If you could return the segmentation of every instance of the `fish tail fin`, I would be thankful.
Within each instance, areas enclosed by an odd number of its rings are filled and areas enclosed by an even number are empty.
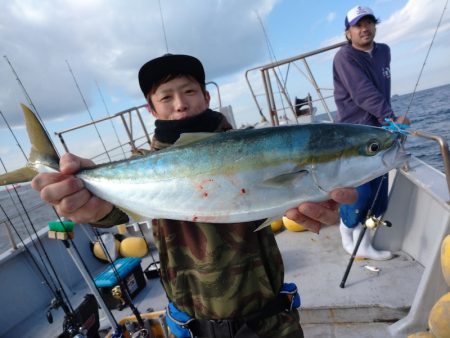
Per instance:
[[[27,130],[31,145],[31,149],[27,164],[22,168],[0,175],[0,185],[4,185],[13,184],[31,181],[40,171],[59,171],[59,157],[55,148],[42,124],[34,113],[25,104],[20,104],[23,111]]]

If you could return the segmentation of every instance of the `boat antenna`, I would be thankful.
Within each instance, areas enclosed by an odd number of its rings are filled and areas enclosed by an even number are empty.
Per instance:
[[[71,74],[77,89],[81,97],[83,102],[92,122],[98,136],[102,144],[104,150],[109,160],[109,162],[112,162],[106,147],[100,134],[89,108],[80,88],[77,81],[75,76],[68,61],[66,60],[65,60],[68,67],[69,71]]]
[[[447,8],[448,0],[446,0],[445,4],[440,17],[439,21],[437,25],[433,36],[429,47],[423,63],[417,80],[413,91],[411,99],[408,105],[405,114],[405,118],[409,112],[409,110],[415,97],[415,94],[425,66],[433,44],[439,28],[441,24],[446,8]]]
[[[110,119],[111,124],[119,145],[122,151],[124,158],[126,158],[126,154],[120,140],[119,136],[112,119]],[[103,104],[107,114],[107,116],[111,118],[111,116],[108,108],[105,101],[101,90],[96,80],[95,82],[97,88]]]
[[[169,53],[169,50],[167,37],[165,27],[163,14],[162,10],[161,1],[159,0],[158,2],[159,6],[159,10],[161,19],[162,26],[164,38],[165,41],[166,53]]]

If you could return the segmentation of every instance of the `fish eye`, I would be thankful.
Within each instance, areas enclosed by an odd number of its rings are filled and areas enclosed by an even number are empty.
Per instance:
[[[377,141],[371,140],[373,141],[369,141],[366,148],[368,154],[371,155],[376,154],[380,149],[380,145]]]

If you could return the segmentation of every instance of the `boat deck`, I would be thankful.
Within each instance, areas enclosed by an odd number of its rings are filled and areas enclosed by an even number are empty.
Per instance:
[[[284,259],[286,281],[295,282],[300,290],[302,305],[300,312],[302,324],[306,337],[375,337],[389,337],[387,330],[388,325],[406,315],[410,307],[424,268],[418,263],[403,253],[398,253],[395,258],[387,261],[355,261],[349,275],[345,289],[339,287],[350,256],[345,253],[341,245],[338,226],[328,226],[321,229],[320,235],[309,232],[291,232],[286,230],[275,235]],[[49,325],[43,311],[28,318],[26,325],[19,325],[9,331],[5,337],[56,337],[62,330],[63,310],[53,311],[54,323]],[[147,280],[146,287],[132,300],[140,312],[145,312],[150,309],[161,310],[167,303],[165,295],[158,278]],[[71,293],[72,304],[79,304],[88,289],[83,281]],[[121,311],[113,310],[114,317],[118,320],[132,313],[126,308]],[[143,259],[141,266],[144,270],[153,260],[149,256]],[[365,268],[367,264],[381,269],[378,273],[372,272]],[[106,317],[100,312],[102,328],[108,327]]]

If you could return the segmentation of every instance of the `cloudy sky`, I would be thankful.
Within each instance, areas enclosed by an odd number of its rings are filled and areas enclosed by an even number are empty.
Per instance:
[[[0,110],[8,121],[26,152],[29,147],[23,128],[19,103],[29,103],[22,90],[25,89],[51,134],[90,120],[88,112],[96,119],[145,103],[137,82],[137,71],[144,62],[167,52],[192,54],[204,62],[208,80],[219,84],[222,104],[232,104],[238,124],[257,121],[258,116],[243,74],[247,69],[323,47],[344,40],[343,23],[347,10],[358,4],[369,5],[380,19],[376,41],[389,43],[392,50],[393,95],[412,92],[416,83],[445,4],[447,0],[394,0],[356,1],[257,0],[5,0],[0,2]],[[450,52],[450,16],[447,8],[418,86],[419,90],[450,83],[450,69],[448,59]],[[9,171],[18,166],[22,158],[15,141],[0,118],[0,156]],[[73,138],[69,147],[73,152],[86,156],[94,154],[89,150],[99,146],[99,141],[91,130],[91,139],[81,134]],[[108,143],[114,133],[105,126],[100,132]],[[328,66],[320,69],[319,73],[326,73],[324,82],[328,81],[332,69]],[[55,139],[55,143],[60,147],[60,141]]]

